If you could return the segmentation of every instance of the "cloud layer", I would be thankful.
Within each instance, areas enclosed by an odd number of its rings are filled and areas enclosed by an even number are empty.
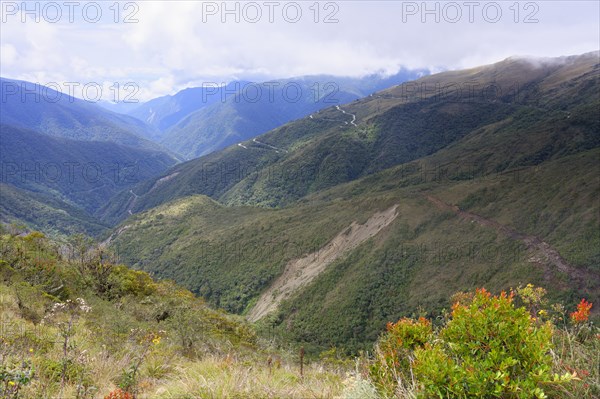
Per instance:
[[[208,82],[226,82],[233,79],[267,79],[314,74],[358,76],[376,72],[393,73],[401,67],[440,69],[462,68],[495,62],[513,55],[550,56],[577,54],[599,49],[599,4],[591,1],[485,2],[432,2],[376,1],[298,2],[276,1],[239,2],[171,1],[107,2],[83,2],[71,7],[68,2],[26,2],[24,11],[21,2],[2,1],[2,18],[0,46],[0,74],[5,77],[42,83],[53,82],[96,82],[102,86],[105,99],[122,99],[130,91],[124,90],[124,83],[133,82],[140,88],[134,97],[144,100]]]

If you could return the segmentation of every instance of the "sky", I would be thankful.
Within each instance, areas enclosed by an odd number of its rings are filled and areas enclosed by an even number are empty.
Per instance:
[[[130,99],[142,101],[204,84],[221,84],[236,79],[259,81],[315,74],[358,77],[373,73],[390,74],[402,68],[426,68],[432,71],[459,69],[497,62],[510,56],[550,57],[585,53],[600,49],[599,1],[458,1],[454,2],[368,1],[88,1],[1,1],[0,50],[0,76],[61,87],[69,94],[112,101]]]

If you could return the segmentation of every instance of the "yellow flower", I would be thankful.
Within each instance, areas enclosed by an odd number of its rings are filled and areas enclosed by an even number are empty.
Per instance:
[[[9,381],[8,384],[10,386],[14,386],[15,384],[15,382],[13,381]]]
[[[538,315],[543,316],[544,316],[548,313],[544,310],[540,310],[538,313]]]
[[[29,351],[31,353],[33,353],[34,349],[33,351],[33,348],[30,348]]]
[[[156,345],[158,345],[160,342],[160,337],[157,337],[153,339],[152,342]]]

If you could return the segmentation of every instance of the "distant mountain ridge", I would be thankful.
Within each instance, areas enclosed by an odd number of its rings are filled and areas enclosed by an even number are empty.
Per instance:
[[[306,116],[330,105],[347,103],[377,91],[426,74],[427,70],[409,70],[403,69],[391,76],[370,75],[360,78],[343,77],[320,75],[275,80],[259,83],[247,81],[234,81],[227,84],[209,84],[205,86],[185,89],[172,96],[164,96],[149,101],[129,111],[128,115],[135,117],[156,128],[148,138],[159,142],[166,147],[190,159],[213,152],[235,143],[249,139],[290,121]]]
[[[0,210],[0,219],[5,222],[16,221],[27,223],[34,228],[45,228],[60,232],[73,232],[79,229],[91,234],[97,234],[106,227],[92,218],[92,214],[117,192],[158,174],[178,162],[179,158],[167,149],[143,137],[153,128],[132,117],[107,111],[96,104],[72,97],[48,87],[32,83],[0,78],[0,159],[1,185],[0,198],[5,204]]]
[[[157,129],[157,130],[151,138],[159,141],[164,137],[164,133],[170,128],[190,114],[212,104],[222,101],[226,93],[231,93],[241,89],[250,82],[242,81],[234,81],[222,86],[210,85],[204,87],[193,87],[182,90],[173,95],[159,97],[139,105],[132,110],[127,112],[127,114],[141,120]]]
[[[29,82],[0,78],[0,94],[2,109],[0,116],[0,124],[31,129],[50,136],[89,141],[107,141],[132,147],[166,151],[165,148],[144,138],[153,128],[135,118],[109,111],[94,103],[79,99],[52,88]]]

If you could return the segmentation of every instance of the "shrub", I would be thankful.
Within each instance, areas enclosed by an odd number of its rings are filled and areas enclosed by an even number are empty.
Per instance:
[[[415,320],[404,318],[395,323],[387,323],[387,333],[380,340],[376,348],[376,361],[370,366],[370,376],[375,385],[379,390],[387,395],[393,395],[397,388],[397,384],[412,383],[411,365],[413,352],[418,348],[422,348],[431,338],[432,334],[431,322],[422,317],[415,321]]]
[[[8,399],[17,398],[19,397],[19,392],[22,387],[29,384],[34,374],[33,368],[29,362],[24,362],[20,365],[16,365],[12,368],[5,364],[0,364],[0,397]]]
[[[151,295],[157,291],[157,286],[152,279],[149,274],[143,271],[130,269],[123,265],[118,265],[113,268],[108,278],[108,284],[111,288],[110,289],[111,296],[116,297],[122,297],[127,295],[138,296],[142,296],[140,297]]]
[[[589,319],[590,311],[592,307],[592,303],[587,302],[586,299],[582,299],[580,303],[577,306],[577,310],[570,314],[571,318],[574,323],[584,323]]]
[[[545,397],[542,384],[556,382],[551,375],[552,359],[549,353],[552,346],[552,326],[548,323],[538,325],[525,308],[515,308],[512,302],[513,294],[507,295],[503,292],[500,296],[494,296],[483,289],[477,291],[470,305],[454,304],[452,318],[440,333],[441,343],[415,351],[415,372],[425,394],[447,397],[477,397],[520,398]]]
[[[453,305],[450,319],[437,334],[432,332],[430,323],[424,319],[415,320],[403,319],[394,324],[389,324],[387,333],[380,339],[377,348],[377,357],[371,367],[371,377],[379,391],[387,396],[398,394],[410,386],[423,398],[545,398],[547,390],[572,380],[577,376],[571,373],[553,374],[552,341],[554,328],[550,322],[543,322],[530,314],[529,310],[524,307],[516,307],[513,302],[514,293],[493,296],[484,289],[479,289],[472,295],[463,294],[456,297],[458,301]],[[588,308],[582,305],[583,312]]]

